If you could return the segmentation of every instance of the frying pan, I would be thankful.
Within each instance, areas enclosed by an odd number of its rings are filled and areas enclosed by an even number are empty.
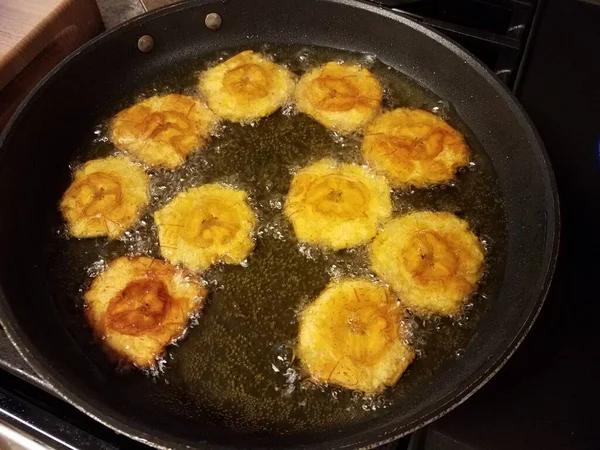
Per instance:
[[[496,373],[525,337],[542,305],[553,272],[558,240],[558,216],[556,186],[546,153],[526,114],[509,92],[490,71],[467,52],[434,31],[374,5],[348,0],[217,0],[187,2],[156,11],[126,23],[83,46],[50,73],[25,100],[0,139],[0,249],[0,315],[4,329],[27,362],[51,385],[56,394],[114,430],[156,447],[174,448],[263,447],[365,448],[390,441],[424,426],[458,405]],[[241,47],[264,42],[288,44],[312,44],[375,54],[385,63],[405,73],[453,105],[492,161],[505,207],[507,235],[503,281],[463,356],[432,375],[409,399],[362,424],[306,435],[234,432],[227,428],[179,423],[174,417],[139,406],[144,403],[120,394],[69,333],[51,293],[44,250],[48,211],[55,209],[65,183],[59,180],[81,145],[82,133],[90,131],[106,104],[112,104],[151,79],[153,74],[222,48]],[[204,25],[206,15],[217,12],[223,18],[222,26],[213,32]],[[141,35],[151,35],[155,45],[150,53],[139,52],[136,44]]]

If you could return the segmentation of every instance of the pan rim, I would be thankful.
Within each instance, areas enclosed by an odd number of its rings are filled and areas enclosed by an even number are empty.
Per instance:
[[[544,146],[528,115],[513,94],[498,79],[494,74],[469,52],[440,33],[401,15],[375,5],[358,0],[320,0],[327,3],[335,3],[361,9],[377,15],[390,18],[427,36],[460,57],[488,82],[510,107],[514,114],[519,116],[537,149],[532,149],[541,166],[546,168],[543,182],[547,191],[553,194],[552,202],[547,203],[548,212],[544,252],[545,265],[540,272],[541,285],[538,290],[539,294],[528,303],[527,316],[522,322],[520,328],[503,350],[493,354],[488,361],[464,380],[462,385],[438,400],[413,421],[395,429],[390,429],[390,423],[385,423],[363,433],[349,437],[342,437],[318,443],[312,448],[372,448],[400,438],[432,422],[464,402],[498,372],[521,344],[539,314],[551,283],[557,258],[560,229],[559,205],[555,178]],[[11,342],[25,360],[49,385],[53,393],[94,419],[117,432],[142,443],[158,448],[172,448],[173,443],[163,437],[157,437],[112,417],[100,409],[92,406],[85,406],[85,399],[69,390],[57,374],[51,373],[39,357],[39,352],[35,351],[30,340],[13,325],[14,317],[3,290],[0,285],[0,322]],[[117,35],[152,20],[171,13],[218,2],[218,0],[196,0],[167,6],[131,19],[112,30],[108,30],[85,44],[66,58],[43,78],[20,105],[0,137],[0,166],[3,162],[6,150],[4,143],[13,130],[20,122],[32,99],[41,94],[49,81],[75,59],[92,51],[95,46],[108,36]],[[202,442],[203,448],[227,448],[217,444]],[[296,448],[306,448],[300,445]]]

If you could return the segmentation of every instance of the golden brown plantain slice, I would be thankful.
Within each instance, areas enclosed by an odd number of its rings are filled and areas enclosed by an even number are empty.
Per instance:
[[[299,171],[292,181],[285,205],[285,214],[292,223],[298,240],[314,244],[324,248],[337,250],[361,245],[374,237],[380,224],[391,215],[392,208],[389,187],[384,177],[373,174],[367,168],[354,164],[339,164],[329,159],[324,159]]]
[[[450,213],[425,211],[412,213],[395,219],[389,222],[373,241],[370,250],[372,270],[393,288],[405,306],[420,315],[456,315],[473,292],[482,274],[484,258],[484,250],[478,238],[469,229],[469,224]]]
[[[111,128],[113,142],[116,147],[129,153],[139,161],[151,167],[159,167],[174,168],[182,164],[193,151],[202,147],[207,140],[216,123],[216,116],[203,104],[197,99],[187,96],[176,94],[161,96],[154,96],[144,100],[120,112],[113,118]]]
[[[110,263],[107,269],[95,278],[85,296],[85,310],[87,318],[96,335],[101,339],[108,353],[117,359],[127,361],[141,368],[153,367],[168,345],[181,338],[191,316],[202,309],[207,292],[206,288],[187,271],[175,267],[163,261],[147,257],[120,257]]]
[[[383,114],[377,118],[367,127],[362,146],[363,154],[369,165],[379,172],[385,174],[393,187],[404,187],[408,185],[419,187],[446,182],[452,180],[458,168],[467,164],[469,160],[469,149],[462,135],[435,114],[418,109],[400,108]]]
[[[182,264],[193,270],[203,270],[220,261],[232,264],[240,264],[254,249],[253,231],[257,218],[247,202],[247,195],[244,191],[217,184],[207,184],[178,194],[170,203],[154,214],[157,226],[162,255],[173,264]]]
[[[147,206],[149,199],[148,190],[149,180],[143,169],[124,157],[111,157],[89,161],[76,171],[74,175],[74,180],[63,196],[60,203],[60,210],[67,223],[69,234],[74,237],[80,238],[106,236],[113,238],[119,237],[125,230],[137,222],[143,209]]]
[[[343,134],[348,134],[362,129],[376,114],[380,108],[383,96],[383,91],[380,83],[368,70],[356,65],[348,65],[331,62],[305,73],[297,84],[295,93],[296,103],[299,110],[311,116],[326,127]]]
[[[347,279],[332,283],[300,314],[299,336],[297,350],[302,366],[312,379],[320,383],[329,383],[371,394],[382,390],[395,384],[413,360],[415,355],[413,350],[406,342],[406,332],[403,323],[403,313],[397,300],[386,287],[365,279]]]
[[[274,63],[259,53],[248,50],[240,53],[213,68],[207,70],[201,74],[199,82],[200,91],[207,101],[209,107],[219,116],[230,121],[246,123],[270,115],[290,100],[295,84],[292,73],[284,67]]]

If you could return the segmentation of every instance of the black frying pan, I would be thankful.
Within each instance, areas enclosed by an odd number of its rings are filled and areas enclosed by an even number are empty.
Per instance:
[[[191,1],[142,16],[90,42],[56,68],[26,99],[0,139],[0,249],[0,311],[3,328],[28,362],[67,401],[117,431],[154,446],[174,448],[235,446],[239,447],[312,446],[318,448],[367,447],[398,438],[432,421],[463,401],[497,372],[523,339],[541,307],[552,273],[557,250],[558,232],[557,194],[547,156],[531,123],[513,97],[481,63],[442,36],[407,19],[373,5],[347,0],[255,0]],[[68,163],[80,149],[83,135],[90,132],[99,117],[107,113],[107,105],[114,105],[160,73],[221,48],[241,47],[263,42],[318,45],[376,54],[384,63],[394,66],[452,104],[492,161],[504,201],[507,234],[503,280],[462,357],[440,368],[401,403],[351,427],[339,427],[314,433],[296,434],[230,431],[226,423],[216,426],[180,419],[144,405],[144,396],[154,396],[155,405],[172,401],[155,389],[135,396],[119,388],[71,334],[47,272],[48,214],[52,215],[68,180]],[[224,23],[216,32],[205,28],[205,17],[214,11],[220,14]],[[155,45],[149,54],[138,51],[137,44],[141,35],[152,35]]]

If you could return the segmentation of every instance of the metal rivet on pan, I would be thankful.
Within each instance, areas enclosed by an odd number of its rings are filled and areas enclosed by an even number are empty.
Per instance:
[[[221,16],[217,13],[211,13],[206,16],[205,21],[205,26],[211,30],[216,30],[220,28],[222,24],[222,20]]]
[[[153,48],[154,44],[154,42],[153,38],[149,35],[142,35],[138,40],[137,46],[140,51],[146,53],[150,52]]]

